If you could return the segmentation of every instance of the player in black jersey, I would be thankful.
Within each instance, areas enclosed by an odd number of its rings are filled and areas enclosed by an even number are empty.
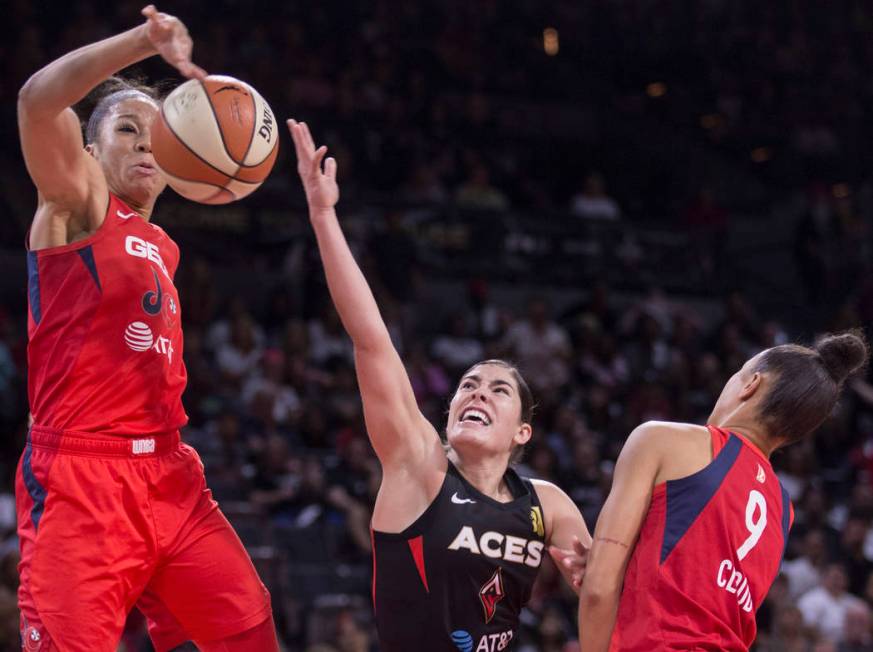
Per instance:
[[[494,652],[509,649],[517,632],[519,612],[527,599],[547,545],[566,550],[590,545],[591,538],[581,513],[565,493],[549,482],[521,479],[509,466],[513,451],[531,439],[532,396],[517,369],[501,361],[486,361],[473,366],[462,378],[450,406],[446,431],[449,449],[447,454],[435,429],[419,411],[404,365],[391,341],[370,288],[348,248],[334,209],[339,196],[334,158],[325,159],[326,147],[316,148],[306,124],[288,120],[310,213],[333,302],[354,344],[356,368],[370,440],[382,464],[383,477],[373,513],[374,573],[373,596],[381,648],[385,652],[433,651]],[[558,564],[567,581],[578,585],[580,569]]]

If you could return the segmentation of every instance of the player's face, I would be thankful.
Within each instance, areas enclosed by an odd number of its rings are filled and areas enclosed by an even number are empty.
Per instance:
[[[151,126],[158,113],[158,105],[145,96],[125,99],[112,106],[101,124],[97,142],[92,145],[92,153],[100,163],[106,177],[110,190],[125,200],[137,206],[152,206],[167,184],[156,166],[151,150]]]
[[[462,378],[450,405],[447,428],[448,443],[457,451],[467,450],[488,455],[510,453],[516,445],[523,445],[531,436],[531,425],[521,422],[521,398],[514,378],[510,370],[498,365],[477,365]]]

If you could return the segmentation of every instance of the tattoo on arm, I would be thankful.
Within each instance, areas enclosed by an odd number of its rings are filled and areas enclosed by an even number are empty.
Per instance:
[[[600,541],[605,543],[609,543],[621,546],[627,549],[629,546],[622,542],[611,538],[605,537],[597,537],[596,541]]]

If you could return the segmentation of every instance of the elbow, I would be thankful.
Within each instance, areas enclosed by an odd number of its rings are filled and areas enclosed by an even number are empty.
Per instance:
[[[587,605],[591,607],[595,607],[617,601],[620,595],[621,585],[611,582],[599,581],[595,578],[589,578],[586,576],[583,580],[580,593],[580,605]]]
[[[17,102],[19,109],[24,108],[30,108],[35,102],[34,97],[38,83],[38,77],[39,73],[34,73],[18,91]]]

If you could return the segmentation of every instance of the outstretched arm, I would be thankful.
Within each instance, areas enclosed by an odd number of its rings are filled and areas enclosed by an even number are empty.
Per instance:
[[[655,479],[660,466],[661,454],[657,426],[642,424],[631,433],[620,454],[615,468],[612,488],[598,519],[580,594],[579,619],[579,638],[582,652],[607,652],[613,631],[626,568],[637,539],[650,502]]]
[[[174,17],[158,12],[152,4],[141,11],[147,20],[140,26],[73,51],[52,62],[32,75],[18,93],[18,121],[22,149],[27,168],[42,198],[75,211],[83,207],[94,182],[92,175],[99,174],[96,164],[86,153],[77,116],[70,107],[81,100],[97,85],[119,70],[155,54],[160,54],[186,77],[203,77],[206,73],[191,62],[192,42],[184,25]]]
[[[356,370],[364,407],[365,420],[372,445],[386,471],[395,468],[415,468],[442,453],[438,434],[419,411],[406,370],[392,343],[372,292],[350,250],[340,226],[334,207],[340,197],[336,179],[337,165],[333,158],[325,158],[327,147],[316,148],[307,125],[289,119],[288,124],[294,142],[298,160],[298,170],[305,189],[309,210],[309,217],[315,233],[331,296],[342,322],[354,345]]]

